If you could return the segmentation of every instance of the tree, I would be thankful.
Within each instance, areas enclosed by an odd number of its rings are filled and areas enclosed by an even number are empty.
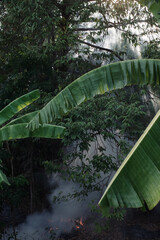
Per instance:
[[[103,95],[99,95],[92,99],[83,103],[72,110],[65,116],[63,118],[61,122],[57,121],[59,125],[65,126],[65,132],[63,140],[62,138],[63,148],[61,156],[61,162],[53,163],[45,162],[45,166],[49,171],[51,167],[54,172],[59,172],[62,177],[77,184],[72,191],[67,196],[62,192],[55,200],[60,200],[65,199],[76,198],[80,199],[88,195],[92,192],[95,192],[100,195],[104,188],[104,186],[107,186],[113,174],[118,168],[132,145],[142,133],[149,120],[149,116],[145,113],[148,109],[144,102],[140,98],[142,90],[134,87],[130,88],[129,87],[125,89],[115,91]]]
[[[74,1],[65,0],[61,1],[55,0],[56,1],[47,0],[35,1],[31,5],[27,0],[21,1],[1,1],[0,6],[1,13],[0,16],[1,25],[0,34],[1,40],[0,44],[1,58],[1,90],[0,95],[1,101],[1,108],[6,100],[11,101],[19,96],[19,89],[21,89],[21,94],[25,93],[26,88],[30,91],[36,88],[40,88],[44,92],[55,94],[66,86],[75,79],[90,70],[98,66],[103,60],[110,62],[115,57],[116,60],[123,60],[123,53],[114,49],[103,48],[98,45],[109,32],[113,28],[123,33],[123,36],[136,44],[140,36],[132,32],[129,27],[134,27],[141,30],[141,35],[149,32],[149,27],[156,24],[151,15],[146,12],[146,9],[140,9],[139,5],[132,1],[121,0],[118,5],[116,1],[105,1],[101,0],[93,1],[82,1],[78,0]],[[93,55],[95,64],[87,63],[91,60]],[[146,24],[144,29],[140,28],[142,23]]]
[[[152,12],[154,16],[157,20],[159,23],[160,21],[159,13],[160,5],[160,1],[158,0],[147,0],[149,1],[143,0],[138,0],[139,3],[148,7],[148,9]]]

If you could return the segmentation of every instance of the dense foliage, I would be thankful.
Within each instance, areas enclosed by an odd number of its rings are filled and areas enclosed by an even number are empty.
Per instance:
[[[74,1],[68,0],[41,0],[31,1],[24,0],[20,1],[0,1],[0,20],[1,24],[0,33],[0,109],[14,99],[29,91],[37,88],[41,89],[42,100],[37,101],[35,107],[28,107],[31,111],[39,109],[56,94],[76,78],[101,64],[133,57],[128,54],[129,43],[142,46],[146,39],[142,37],[146,35],[152,38],[152,33],[158,33],[159,29],[155,19],[147,12],[146,8],[142,8],[134,1],[121,0],[118,5],[116,1],[107,0],[85,1],[78,0]],[[62,173],[66,173],[64,177],[80,184],[82,190],[71,193],[69,197],[79,197],[93,191],[98,191],[104,183],[108,182],[108,177],[103,179],[101,175],[117,168],[128,148],[127,139],[135,141],[143,130],[147,117],[144,113],[147,107],[133,89],[109,95],[100,96],[78,107],[62,120],[61,124],[67,127],[67,132],[63,143],[52,140],[25,140],[25,149],[22,141],[3,143],[0,150],[3,168],[8,176],[13,179],[13,188],[7,188],[8,195],[4,192],[1,202],[3,207],[6,203],[12,208],[16,207],[15,200],[21,188],[20,180],[24,183],[26,191],[18,199],[27,199],[29,203],[26,212],[31,212],[35,209],[39,188],[36,192],[35,171],[43,171],[43,166]],[[121,38],[121,45],[125,46],[121,50],[117,45],[110,44],[110,47],[103,47],[105,37],[113,35],[113,28]],[[116,150],[116,156],[105,152],[104,140],[110,142]],[[96,145],[96,151],[89,162],[88,152],[92,141]],[[152,47],[145,46],[147,57],[153,57],[155,53]],[[69,146],[78,146],[70,155],[62,152]],[[155,41],[152,40],[148,43],[156,49],[159,43],[159,35]],[[80,165],[72,165],[76,158],[80,159]],[[14,192],[15,199],[10,198]],[[139,29],[138,33],[132,29]],[[129,92],[133,93],[130,98]],[[22,174],[26,179],[21,178]],[[85,163],[81,160],[85,158]],[[102,137],[102,143],[99,142]]]
[[[103,41],[104,37],[108,34],[112,34],[111,28],[123,33],[123,37],[137,45],[141,35],[149,34],[148,29],[154,22],[153,18],[149,15],[147,20],[145,16],[146,12],[145,8],[141,9],[134,1],[129,1],[121,0],[118,5],[115,1],[70,1],[66,0],[62,1],[51,1],[37,0],[32,3],[25,1],[1,1],[0,6],[1,13],[0,15],[1,27],[0,31],[1,73],[1,88],[0,97],[1,107],[10,101],[29,90],[39,88],[45,92],[54,94],[76,78],[99,64],[104,60],[109,61],[115,57],[122,60],[124,55],[124,50],[121,56],[121,50],[111,49],[98,47],[98,43]],[[131,26],[140,30],[140,34],[133,33]],[[150,32],[157,31],[153,26]],[[142,30],[141,26],[142,22],[144,25]]]
[[[76,197],[87,196],[89,192],[96,191],[101,191],[107,184],[114,172],[119,166],[128,152],[130,148],[140,135],[144,129],[149,119],[146,115],[146,112],[148,108],[147,104],[140,99],[138,95],[144,94],[144,90],[126,88],[125,90],[95,97],[94,99],[86,102],[73,110],[68,117],[65,117],[62,124],[66,127],[65,137],[63,141],[65,148],[62,156],[63,162],[63,170],[60,165],[53,164],[52,168],[54,172],[60,171],[63,177],[79,184],[80,186],[80,190],[75,189],[74,192],[69,194],[68,197]],[[46,167],[50,169],[51,165],[45,162]]]

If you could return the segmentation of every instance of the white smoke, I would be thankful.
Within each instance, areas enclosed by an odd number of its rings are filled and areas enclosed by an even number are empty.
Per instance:
[[[58,183],[58,186],[48,197],[51,207],[51,211],[45,210],[39,214],[38,212],[28,216],[25,221],[25,222],[17,226],[16,230],[17,234],[17,240],[42,240],[55,239],[63,233],[68,233],[75,229],[76,229],[76,225],[78,220],[86,218],[90,211],[88,204],[93,197],[93,194],[92,194],[83,201],[78,201],[74,199],[67,201],[62,202],[58,204],[53,203],[53,197],[57,195],[59,192],[63,192],[64,195],[72,192],[73,188],[77,188],[78,186],[71,182],[67,182],[63,180],[58,176],[52,175],[49,180],[51,185],[56,182]],[[5,238],[2,240],[6,240],[8,236],[12,235],[12,229],[8,229],[7,234],[3,236]],[[97,193],[94,197],[98,202],[99,195],[97,199]]]

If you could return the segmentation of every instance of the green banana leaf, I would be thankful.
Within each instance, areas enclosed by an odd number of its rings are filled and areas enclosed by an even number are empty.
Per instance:
[[[160,160],[160,143],[159,139],[160,133],[160,119],[159,117],[160,113],[158,113],[136,145],[135,146],[118,171],[113,180],[113,186],[111,181],[109,188],[105,193],[99,203],[102,211],[106,211],[107,207],[131,207],[138,208],[147,205],[150,210],[157,204],[160,199],[160,176],[159,172]],[[82,76],[69,85],[55,97],[37,114],[29,124],[29,127],[33,130],[39,127],[39,125],[52,121],[52,115],[54,118],[61,117],[67,113],[70,109],[91,98],[98,94],[118,89],[131,85],[144,85],[148,84],[155,85],[160,83],[160,60],[129,60],[131,61],[118,62],[98,68]]]
[[[151,210],[157,205],[160,199],[160,111],[159,111],[146,129],[143,134],[132,149],[116,173],[108,186],[99,203],[100,206],[103,212],[107,211],[109,207],[118,208],[116,207],[138,208],[146,206]]]
[[[143,5],[148,7],[149,11],[152,12],[152,13],[159,23],[160,23],[160,0],[139,0],[138,2]]]
[[[32,130],[34,130],[45,123],[49,123],[53,121],[53,118],[60,118],[68,112],[72,108],[93,97],[98,94],[102,94],[113,90],[122,88],[126,86],[139,84],[138,85],[152,84],[154,85],[160,83],[160,60],[154,60],[148,59],[146,60],[133,60],[118,62],[101,67],[87,73],[76,80],[70,84],[65,88],[56,96],[41,110],[35,116],[30,122],[28,126]]]
[[[43,127],[40,127],[34,131],[31,132],[27,127],[27,124],[29,123],[18,123],[12,125],[6,126],[0,129],[0,141],[5,141],[18,139],[22,139],[31,137],[46,138],[61,139],[63,136],[65,128],[61,126],[54,125],[48,124],[44,124]]]
[[[0,111],[0,125],[4,124],[7,121],[14,116],[14,115],[39,98],[40,96],[39,90],[35,90],[33,91],[28,93],[20,97],[13,101]]]
[[[48,124],[44,124],[43,127],[41,127],[32,132],[27,128],[27,125],[28,123],[38,111],[36,111],[31,113],[30,113],[16,119],[12,121],[8,124],[1,128],[0,129],[0,141],[6,141],[18,139],[22,139],[31,137],[42,138],[59,139],[63,138],[65,128],[61,126],[54,125]],[[3,182],[9,184],[7,178],[4,173],[0,170],[0,183]]]
[[[2,128],[0,130],[0,141],[4,141],[12,139],[18,139],[31,137],[46,138],[62,139],[64,135],[64,133],[65,127],[59,126],[57,125],[45,124],[34,131],[29,131],[29,129],[27,127],[28,124],[31,120],[38,112],[39,111],[36,111],[29,113],[22,116],[13,120],[6,125]]]
[[[7,124],[4,126],[7,126],[20,123],[29,123],[32,119],[38,112],[38,110],[30,113],[28,113],[22,116],[11,121]]]

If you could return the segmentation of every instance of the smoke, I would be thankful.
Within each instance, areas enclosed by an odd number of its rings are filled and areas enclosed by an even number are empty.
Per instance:
[[[63,180],[57,175],[53,175],[48,179],[51,185],[56,182],[58,186],[48,197],[51,207],[51,211],[45,210],[40,213],[35,213],[30,215],[26,218],[25,222],[17,226],[16,231],[18,240],[42,240],[55,239],[63,233],[68,233],[76,228],[76,221],[82,217],[84,220],[90,212],[88,204],[93,197],[98,201],[98,198],[92,194],[83,201],[78,201],[74,199],[69,201],[65,201],[60,203],[53,203],[53,197],[57,195],[59,192],[63,192],[64,195],[72,192],[74,188],[78,189],[78,185],[71,182],[67,182]],[[6,237],[12,234],[12,230],[10,228],[7,233]],[[5,235],[4,238],[5,240]]]
[[[68,233],[75,229],[76,229],[76,221],[82,217],[84,220],[90,213],[89,203],[93,200],[97,203],[100,198],[100,193],[98,194],[94,192],[90,193],[88,197],[79,201],[76,199],[72,199],[68,201],[64,201],[59,203],[53,203],[54,196],[58,196],[60,192],[64,195],[71,193],[73,193],[74,189],[77,191],[81,190],[79,185],[70,181],[65,181],[57,174],[53,174],[48,178],[51,188],[53,185],[53,190],[49,196],[48,194],[48,199],[51,207],[50,211],[44,211],[40,213],[35,213],[27,217],[25,222],[17,227],[17,238],[21,240],[21,239],[28,240],[32,239],[33,240],[47,240],[53,235],[51,239],[55,239],[63,233]],[[106,150],[106,154],[111,154],[116,156],[116,150],[113,143],[111,147],[108,142],[105,142],[102,136],[97,136],[98,142],[99,140],[99,145],[103,146]],[[87,154],[87,158],[91,159],[95,153],[98,154],[96,145],[96,143],[92,142],[89,150]],[[76,160],[72,163],[75,165],[79,165],[80,163],[78,159],[74,159]],[[104,174],[102,174],[101,178],[104,178]],[[57,185],[56,189],[55,189],[54,185]],[[73,145],[71,149],[73,152]]]
[[[91,211],[89,207],[89,204],[93,199],[97,204],[102,194],[102,193],[97,194],[96,192],[89,193],[89,196],[79,201],[72,199],[68,201],[62,201],[58,204],[53,202],[53,198],[59,195],[60,191],[64,195],[66,195],[73,192],[74,190],[79,191],[81,190],[79,184],[63,180],[58,174],[53,174],[48,177],[48,181],[52,189],[51,194],[48,195],[48,200],[50,204],[50,210],[45,210],[42,212],[38,212],[28,216],[25,221],[25,222],[17,226],[16,230],[17,234],[17,240],[46,240],[50,239],[52,240],[58,238],[61,234],[65,233],[69,233],[76,228],[77,220],[81,218],[81,216],[84,221],[89,216]],[[97,139],[99,146],[103,146],[106,154],[111,154],[116,157],[117,153],[117,149],[115,144],[104,140],[102,136],[97,136]],[[87,154],[87,158],[91,159],[94,154],[99,154],[96,142],[91,142],[89,150]],[[9,229],[6,236],[4,240],[8,239],[9,234],[12,234],[13,230]],[[79,159],[75,159],[73,163],[75,166],[80,165]],[[101,177],[102,179],[107,176],[102,173]],[[73,151],[73,146],[71,146],[71,151]],[[111,173],[109,173],[111,179]],[[9,239],[15,239],[14,237]]]
[[[84,198],[77,202],[77,199],[72,199],[68,201],[62,201],[58,204],[53,202],[53,198],[59,195],[60,191],[64,195],[71,193],[75,190],[77,191],[81,191],[79,184],[68,181],[63,180],[57,173],[52,175],[48,176],[48,181],[52,189],[51,194],[48,195],[48,200],[50,204],[50,210],[45,210],[42,212],[37,212],[27,217],[24,223],[21,224],[16,227],[17,240],[46,240],[50,239],[52,240],[58,238],[61,234],[65,233],[69,233],[76,228],[77,222],[82,217],[83,220],[87,219],[87,216],[91,215],[91,211],[89,205],[90,202],[94,200],[97,204],[102,193],[97,194],[96,192],[89,193],[89,196]],[[106,149],[106,153],[116,155],[115,149],[109,145],[109,143],[104,141],[104,140],[101,136],[97,136],[97,140],[99,145],[104,147]],[[98,150],[97,146],[95,142],[91,142],[89,150],[87,154],[87,158],[91,159],[94,154],[98,154]],[[8,236],[13,233],[13,229],[8,229],[6,237],[3,238],[8,240]],[[73,162],[74,166],[80,165],[79,159],[75,159]],[[73,146],[71,146],[71,151],[73,151]],[[102,178],[105,176],[102,174]],[[14,237],[9,239],[15,239]]]

